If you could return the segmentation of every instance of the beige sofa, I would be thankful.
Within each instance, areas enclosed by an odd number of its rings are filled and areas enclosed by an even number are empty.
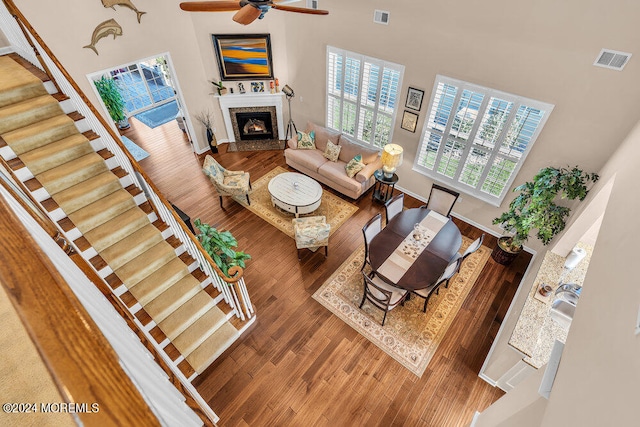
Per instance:
[[[336,131],[322,127],[312,123],[308,123],[305,133],[315,132],[315,141],[316,149],[297,149],[297,135],[287,142],[288,146],[284,152],[287,164],[299,171],[353,199],[357,199],[375,184],[374,172],[382,167],[381,159],[379,155],[379,150],[365,147],[354,142],[347,136]],[[345,168],[346,164],[357,155],[361,153],[363,162],[366,166],[352,178],[348,177]],[[341,148],[338,160],[334,163],[323,156],[327,144],[327,140],[331,140],[335,144],[339,144]]]

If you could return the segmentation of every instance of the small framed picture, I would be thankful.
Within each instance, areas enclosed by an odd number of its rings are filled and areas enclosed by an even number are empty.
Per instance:
[[[265,90],[264,82],[251,82],[251,91],[254,92],[264,92]]]
[[[415,132],[416,130],[418,119],[418,114],[405,110],[403,116],[401,124],[401,128],[411,132]]]
[[[415,110],[420,111],[424,95],[424,91],[410,87],[409,87],[406,100],[405,107]]]

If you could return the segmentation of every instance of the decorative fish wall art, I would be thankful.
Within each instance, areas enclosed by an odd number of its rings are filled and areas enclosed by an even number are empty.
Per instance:
[[[91,39],[91,43],[88,45],[82,47],[85,48],[89,48],[93,50],[98,56],[99,54],[95,47],[96,43],[103,38],[113,34],[114,41],[117,36],[122,36],[123,33],[122,28],[114,19],[110,19],[99,24],[94,30]]]
[[[128,8],[134,11],[137,15],[137,19],[140,24],[142,14],[146,14],[146,12],[140,11],[135,7],[131,0],[101,0],[104,7],[107,8],[111,8],[115,10],[115,6],[119,6]]]

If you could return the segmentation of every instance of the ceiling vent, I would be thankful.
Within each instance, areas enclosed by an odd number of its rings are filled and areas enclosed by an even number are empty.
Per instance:
[[[616,51],[608,49],[602,49],[593,65],[616,70],[621,71],[624,67],[632,55],[631,53]]]
[[[389,17],[390,13],[387,11],[375,10],[374,13],[374,23],[385,24],[383,25],[388,25],[389,21]]]
[[[318,1],[320,0],[306,0],[307,8],[314,9],[318,9]]]

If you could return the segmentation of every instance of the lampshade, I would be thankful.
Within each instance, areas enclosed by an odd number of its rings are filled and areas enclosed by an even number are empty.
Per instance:
[[[403,149],[400,145],[396,144],[388,144],[384,146],[381,159],[383,165],[382,169],[386,178],[391,178],[396,170],[398,166],[402,165],[403,155]]]
[[[288,97],[292,97],[294,96],[294,92],[292,88],[290,86],[286,85],[282,88],[282,92]]]

